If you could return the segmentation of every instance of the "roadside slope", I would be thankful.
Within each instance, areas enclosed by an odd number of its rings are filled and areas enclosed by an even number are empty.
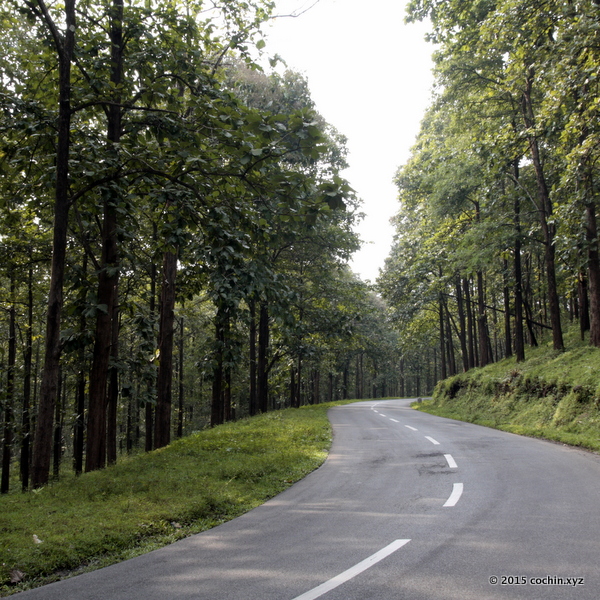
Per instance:
[[[156,451],[123,459],[115,466],[76,477],[65,473],[59,481],[41,489],[25,493],[15,492],[0,497],[0,597],[111,564],[150,551],[232,519],[265,502],[314,470],[326,459],[331,442],[331,426],[327,416],[328,409],[339,402],[272,412],[199,432]]]
[[[547,345],[528,350],[528,360],[519,364],[512,358],[449,378],[438,383],[432,399],[414,406],[420,410],[442,416],[492,427],[519,434],[540,437],[600,452],[600,349],[592,347],[570,335],[567,352],[557,353]]]

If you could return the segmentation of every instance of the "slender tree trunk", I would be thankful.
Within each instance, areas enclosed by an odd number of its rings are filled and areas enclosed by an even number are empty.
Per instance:
[[[347,360],[344,364],[343,376],[342,381],[342,399],[348,399],[349,381],[349,363]]]
[[[116,215],[115,207],[108,200],[105,204],[102,269],[99,275],[98,302],[95,331],[95,338],[89,387],[89,403],[87,429],[85,470],[88,472],[102,468],[106,465],[107,431],[107,386],[111,351],[113,340],[113,326],[117,326],[114,320],[118,278],[117,274]]]
[[[297,380],[296,401],[295,408],[299,408],[302,404],[302,384],[303,366],[302,357],[298,355],[297,360]]]
[[[23,395],[22,422],[21,446],[20,461],[20,471],[22,490],[25,491],[29,488],[30,470],[31,446],[31,388],[33,352],[33,267],[30,254],[30,263],[28,271],[28,291],[26,340],[24,356]]]
[[[63,301],[63,289],[67,240],[69,204],[69,166],[71,115],[71,63],[74,55],[76,23],[75,12],[75,0],[65,0],[64,6],[65,24],[64,34],[60,33],[57,26],[52,20],[43,1],[37,0],[44,19],[53,37],[59,59],[59,105],[58,128],[55,170],[55,194],[54,217],[50,286],[48,297],[45,344],[45,352],[33,452],[32,475],[32,484],[34,488],[43,487],[49,480],[54,417],[54,411],[58,392],[58,378],[61,350],[60,338]]]
[[[107,439],[107,387],[110,359],[113,341],[113,328],[118,327],[117,294],[119,272],[118,261],[118,205],[120,200],[118,191],[110,187],[103,191],[102,267],[99,274],[98,287],[98,307],[96,317],[95,340],[90,378],[86,463],[86,472],[102,468],[106,465]],[[120,88],[123,76],[123,0],[113,0],[110,16],[111,66],[111,81],[113,93],[113,102],[107,107],[107,146],[110,153],[118,159],[122,125],[121,93]]]
[[[586,273],[581,270],[578,275],[578,314],[581,339],[585,339],[585,333],[590,330],[589,302],[588,299],[588,283]]]
[[[260,306],[259,323],[258,359],[257,390],[258,411],[262,413],[267,412],[268,408],[268,368],[267,361],[269,345],[269,316],[267,303],[263,302]]]
[[[479,366],[483,367],[491,362],[489,352],[489,340],[487,324],[487,318],[485,304],[485,294],[483,273],[480,271],[477,272],[478,312],[478,323],[479,345]]]
[[[590,344],[600,348],[600,259],[598,247],[598,233],[596,211],[596,204],[590,201],[586,206],[586,237],[588,252],[589,309],[590,321]]]
[[[360,399],[364,397],[364,357],[362,351],[357,357],[357,383],[358,381],[357,389],[357,393],[356,397]]]
[[[321,400],[320,389],[320,381],[321,381],[320,377],[321,373],[319,369],[315,369],[313,373],[313,404],[320,404]]]
[[[446,353],[448,361],[448,374],[451,376],[456,375],[457,371],[456,366],[456,358],[454,355],[454,342],[452,338],[452,328],[450,325],[450,312],[448,311],[448,307],[447,302],[444,301],[444,310],[446,317]]]
[[[439,339],[441,362],[441,375],[442,379],[446,379],[448,375],[446,356],[446,339],[444,317],[444,307],[442,294],[440,293],[438,302],[439,320]]]
[[[552,205],[543,167],[537,138],[533,135],[529,135],[528,140],[531,157],[535,172],[539,202],[538,211],[544,239],[545,254],[544,255],[546,271],[548,300],[549,305],[554,349],[560,351],[564,351],[564,344],[561,325],[560,306],[556,282],[555,249],[556,226],[551,218],[553,212]],[[526,89],[523,94],[522,108],[525,125],[529,131],[533,131],[535,126],[532,98],[532,90],[534,73],[532,66],[528,73]]]
[[[525,360],[525,342],[523,320],[523,287],[522,274],[521,251],[521,232],[520,209],[520,198],[516,194],[514,202],[514,227],[515,231],[514,248],[514,286],[515,308],[515,346],[516,362],[522,362]],[[514,161],[514,165],[515,185],[519,176],[518,161]]]
[[[249,338],[249,353],[250,387],[249,410],[250,417],[258,414],[257,389],[257,369],[256,346],[257,338],[256,315],[256,302],[253,298],[250,302],[250,315]]]
[[[66,380],[61,367],[61,373],[59,377],[59,393],[56,405],[53,441],[53,476],[55,480],[58,480],[60,475],[60,467],[62,456],[63,419],[63,407],[65,402],[66,390]]]
[[[154,405],[150,402],[146,401],[144,409],[145,415],[145,452],[153,451],[154,445],[153,439],[154,427]],[[153,257],[150,272],[150,300],[149,307],[151,320],[154,323],[156,312],[156,294],[157,268],[155,259]],[[156,243],[158,236],[156,223],[153,223],[153,244]],[[148,387],[149,397],[154,390],[150,382]]]
[[[215,318],[216,349],[215,364],[213,371],[212,396],[211,407],[211,426],[213,427],[224,423],[223,388],[224,369],[223,371],[225,337],[224,333],[222,308],[218,306]]]
[[[85,398],[86,379],[85,376],[83,352],[80,353],[81,367],[78,376],[75,400],[75,417],[73,429],[73,467],[76,475],[80,475],[83,471],[84,432],[85,431],[84,424]]]
[[[490,343],[488,331],[485,297],[485,290],[483,272],[479,269],[476,274],[477,278],[477,297],[478,311],[477,320],[479,355],[479,359],[478,363],[480,367],[485,366],[491,362]],[[475,218],[478,223],[481,221],[480,206],[479,202],[475,202]]]
[[[228,422],[234,419],[232,408],[231,387],[231,357],[230,353],[231,327],[231,320],[230,313],[226,313],[224,316],[223,331],[224,353],[223,378],[222,401],[224,422]]]
[[[293,364],[290,367],[290,397],[289,395],[290,403],[290,407],[295,409],[296,405],[296,370]]]
[[[85,366],[85,348],[82,347],[79,352],[79,371],[77,381],[75,400],[75,415],[73,427],[73,466],[76,475],[80,475],[83,471],[83,464],[85,421],[84,417],[85,409],[85,391],[86,387]],[[86,318],[83,310],[80,318],[79,329],[82,334],[87,328]],[[83,269],[86,274],[87,261],[84,257]]]
[[[2,447],[2,469],[0,485],[0,493],[4,494],[9,492],[10,478],[10,469],[12,460],[13,422],[14,415],[15,385],[16,351],[16,285],[14,271],[13,267],[10,274],[10,291],[11,303],[9,311],[9,333],[8,358],[6,384],[6,390],[4,402],[4,433]]]
[[[360,391],[359,398],[364,398],[366,394],[365,387],[366,389],[365,380],[364,355],[362,351],[360,354],[360,360],[359,364],[360,368]]]
[[[179,438],[183,437],[184,419],[184,402],[185,398],[184,377],[184,370],[183,366],[184,362],[184,317],[181,315],[179,337],[178,384],[178,410],[177,437]]]
[[[163,274],[160,307],[159,342],[159,364],[157,384],[157,397],[154,424],[154,448],[160,448],[170,444],[173,362],[174,322],[174,311],[176,295],[177,252],[165,251],[163,265]]]
[[[469,364],[467,340],[466,319],[460,277],[456,281],[456,294],[459,323],[459,340],[461,348],[461,353],[463,365],[463,371],[465,372],[469,370]]]
[[[134,431],[133,422],[133,413],[134,409],[133,402],[133,397],[129,395],[127,405],[126,432],[126,451],[129,456],[133,448],[133,436],[134,438],[133,429]]]
[[[116,300],[113,308],[112,331],[112,338],[110,356],[109,373],[108,372],[107,413],[107,462],[110,466],[117,463],[117,427],[118,407],[119,385],[119,373],[117,364],[119,356],[119,331],[120,331],[118,302]],[[118,287],[116,293],[118,296]]]
[[[533,314],[528,298],[532,296],[530,276],[531,270],[531,261],[529,255],[526,261],[526,270],[528,274],[525,287],[525,292],[523,295],[523,307],[525,312],[526,322],[530,339],[530,345],[533,347],[537,347],[538,345],[535,333]]]
[[[504,281],[503,290],[504,312],[504,321],[505,354],[506,359],[513,356],[512,347],[511,314],[509,279],[509,271],[510,269],[508,259],[504,259],[504,264],[503,275]]]
[[[405,360],[401,358],[399,366],[399,380],[400,386],[399,393],[402,398],[406,397],[405,374]]]
[[[467,319],[468,356],[469,368],[470,370],[476,366],[476,361],[475,342],[474,344],[475,337],[474,328],[473,309],[471,299],[470,285],[469,281],[466,277],[463,281],[463,288],[466,307]]]

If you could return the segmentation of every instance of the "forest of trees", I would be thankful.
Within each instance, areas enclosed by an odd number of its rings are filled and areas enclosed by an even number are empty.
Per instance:
[[[374,289],[351,273],[347,261],[361,244],[353,228],[360,217],[360,202],[341,173],[346,166],[345,140],[316,110],[304,77],[280,68],[266,74],[255,62],[265,44],[260,31],[274,9],[270,0],[203,2],[199,0],[4,0],[0,7],[0,313],[1,492],[43,486],[66,466],[81,474],[118,461],[120,454],[159,448],[196,430],[274,409],[348,398],[425,395],[439,379],[510,356],[524,361],[528,347],[550,342],[557,353],[565,349],[565,331],[571,322],[593,346],[600,346],[600,263],[597,218],[600,141],[600,2],[593,0],[411,0],[407,21],[430,20],[437,84],[409,162],[398,170],[399,208],[394,245]]]
[[[600,273],[597,214],[600,197],[600,2],[595,0],[411,0],[407,21],[430,20],[434,49],[435,90],[410,159],[397,173],[400,203],[394,245],[378,283],[383,297],[389,302],[400,338],[400,356],[418,353],[423,364],[436,354],[441,378],[511,356],[523,362],[528,347],[550,342],[557,353],[565,349],[564,333],[569,323],[578,324],[582,338],[600,347]]]
[[[353,397],[381,396],[403,388],[395,365],[396,334],[389,330],[385,305],[348,267],[348,259],[360,244],[353,230],[360,204],[340,172],[345,166],[344,139],[316,112],[305,80],[294,72],[264,74],[253,61],[264,45],[260,31],[274,5],[267,0],[206,2],[199,0],[3,0],[0,9],[0,388],[2,419],[2,493],[7,492],[19,473],[22,490],[43,486],[70,461],[77,474],[116,462],[121,453],[156,449],[191,431],[276,408]]]

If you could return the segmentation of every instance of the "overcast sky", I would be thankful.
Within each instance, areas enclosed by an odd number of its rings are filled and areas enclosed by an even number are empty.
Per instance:
[[[396,189],[392,182],[395,172],[408,158],[431,94],[431,45],[423,40],[427,28],[422,24],[404,24],[405,0],[319,0],[312,8],[297,18],[281,17],[266,28],[267,53],[281,55],[292,69],[305,75],[318,110],[331,125],[348,138],[350,168],[343,174],[363,200],[363,212],[367,214],[358,231],[365,244],[363,250],[356,255],[351,267],[360,277],[374,282],[390,250],[393,232],[389,220],[398,210]],[[277,14],[287,15],[310,7],[316,0],[277,0]]]

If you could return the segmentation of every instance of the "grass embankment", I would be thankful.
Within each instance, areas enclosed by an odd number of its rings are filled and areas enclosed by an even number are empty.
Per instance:
[[[415,406],[419,409],[437,415],[480,424],[524,435],[540,437],[590,449],[600,452],[600,350],[578,340],[574,332],[567,336],[567,351],[558,353],[548,344],[526,351],[526,362],[518,363],[513,358],[446,379],[437,385],[432,399]]]
[[[332,403],[275,412],[200,432],[154,452],[125,459],[116,466],[77,477],[69,476],[40,490],[26,493],[15,492],[0,498],[0,595],[4,596],[83,571],[101,567],[144,553],[236,517],[263,503],[322,464],[331,443],[331,430],[326,411]]]

